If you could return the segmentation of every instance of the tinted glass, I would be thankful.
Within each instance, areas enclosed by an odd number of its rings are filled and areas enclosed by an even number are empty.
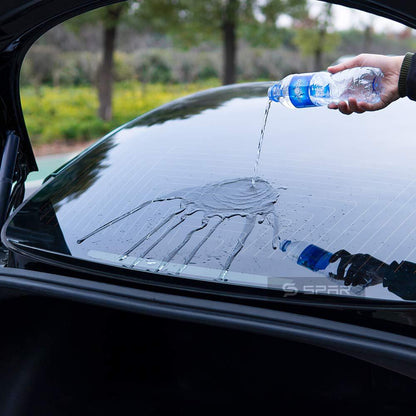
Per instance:
[[[416,263],[414,231],[416,227],[415,196],[416,187],[414,158],[416,143],[411,133],[414,104],[403,100],[380,112],[347,117],[322,107],[291,111],[276,103],[271,106],[254,194],[248,188],[251,183],[269,84],[255,83],[207,91],[171,103],[149,113],[110,135],[78,157],[26,202],[8,226],[7,237],[11,242],[92,261],[132,269],[172,275],[179,279],[190,278],[283,290],[291,294],[297,291],[389,299],[401,299],[380,284],[368,287],[351,288],[300,265],[289,258],[288,253],[273,247],[278,219],[280,239],[311,243],[332,253],[344,249],[351,253],[367,253],[385,262],[408,260]],[[242,200],[240,195],[248,192],[253,200]]]

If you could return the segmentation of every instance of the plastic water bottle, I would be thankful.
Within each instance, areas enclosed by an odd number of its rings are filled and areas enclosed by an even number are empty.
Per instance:
[[[319,247],[304,241],[297,241],[285,240],[280,243],[280,249],[287,254],[287,256],[298,264],[307,268],[315,272],[320,272],[328,277],[332,277],[336,275],[340,259],[333,263],[329,263],[333,254]]]
[[[331,74],[328,72],[321,72],[289,75],[269,88],[268,92],[268,96],[270,100],[280,103],[289,108],[301,108],[327,105],[331,103],[337,103],[341,101],[346,101],[350,98],[355,98],[359,102],[376,103],[380,100],[380,96],[382,85],[383,72],[378,68],[370,67],[358,67]]]

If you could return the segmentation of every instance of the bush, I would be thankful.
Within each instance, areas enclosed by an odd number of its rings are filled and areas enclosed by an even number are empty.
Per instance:
[[[60,54],[60,63],[59,67],[55,69],[55,79],[56,81],[54,85],[83,85],[94,84],[96,81],[96,76],[99,64],[99,55],[88,52],[68,52]]]
[[[116,52],[114,59],[114,77],[115,81],[125,81],[134,80],[136,77],[133,61],[133,57],[131,54],[127,54],[122,52]]]
[[[54,72],[59,65],[59,50],[57,47],[50,45],[34,45],[30,50],[25,61],[29,61],[28,67],[24,73],[26,79],[36,85],[45,84],[52,84],[54,80]]]
[[[312,63],[310,58],[302,58],[298,52],[284,48],[276,49],[276,50],[246,47],[240,49],[239,59],[237,71],[239,80],[251,80],[255,79],[272,80],[279,79],[288,74],[293,73],[305,72],[312,69],[311,66]]]
[[[168,83],[172,81],[171,68],[166,55],[165,51],[151,50],[134,54],[133,59],[132,59],[136,78],[143,83],[156,83],[160,82],[164,83]]]
[[[145,84],[152,83],[191,83],[212,78],[220,77],[221,71],[221,56],[219,52],[196,51],[198,50],[185,51],[166,49],[150,49],[129,54],[116,51],[114,63],[114,78],[116,82],[134,80],[138,80]],[[39,45],[32,48],[26,59],[22,68],[21,79],[22,85],[49,85],[60,86],[96,84],[97,72],[100,62],[100,53],[90,52],[60,52],[54,47]]]

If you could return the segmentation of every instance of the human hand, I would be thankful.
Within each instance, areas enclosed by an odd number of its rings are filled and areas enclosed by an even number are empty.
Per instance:
[[[383,275],[389,266],[383,262],[367,254],[351,254],[345,250],[339,250],[338,252],[334,253],[330,260],[331,264],[339,260],[340,260],[337,270],[337,274],[333,276],[336,279],[343,280],[346,287],[350,285],[355,286],[360,285],[365,287],[375,285],[381,283],[383,280]]]
[[[370,54],[361,54],[351,59],[334,66],[328,67],[328,72],[334,74],[343,70],[358,67],[373,67],[380,68],[384,74],[383,81],[383,88],[380,97],[380,101],[374,104],[363,102],[357,102],[355,98],[350,98],[348,102],[342,101],[337,104],[333,103],[329,104],[327,108],[334,109],[338,109],[342,114],[362,113],[366,111],[374,111],[382,109],[399,98],[398,85],[401,67],[403,62],[404,56],[390,56]]]

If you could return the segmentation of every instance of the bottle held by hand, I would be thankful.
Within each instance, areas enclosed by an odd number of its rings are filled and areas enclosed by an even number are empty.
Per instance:
[[[383,73],[380,68],[368,67],[359,67],[349,69],[333,74],[326,72],[320,72],[300,74],[293,74],[286,77],[269,88],[268,92],[268,96],[271,101],[279,102],[289,108],[301,108],[323,106],[333,103],[338,103],[342,101],[346,101],[350,98],[354,98],[359,102],[366,102],[372,104],[379,102],[382,89],[382,83]]]

